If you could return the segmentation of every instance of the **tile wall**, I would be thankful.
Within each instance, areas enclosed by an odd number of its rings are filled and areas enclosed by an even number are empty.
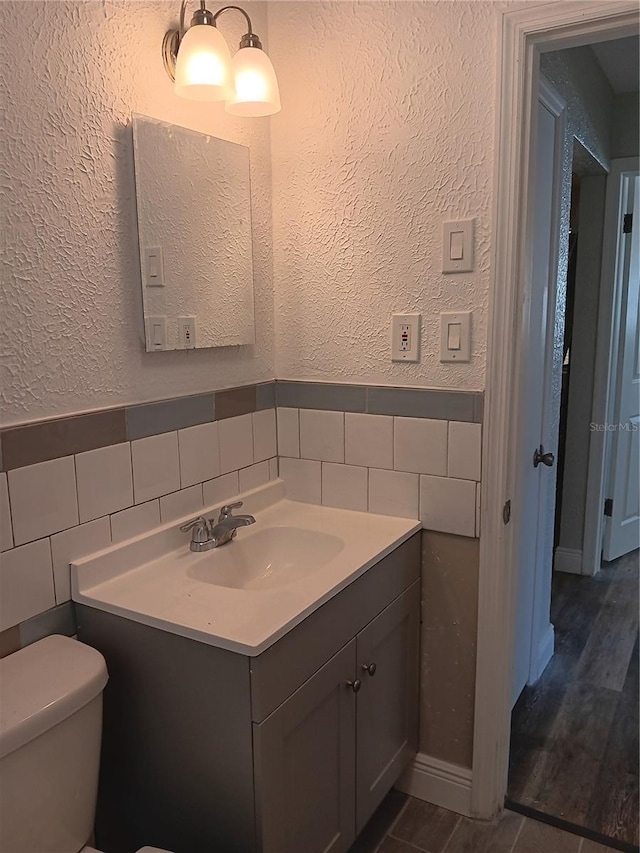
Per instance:
[[[276,382],[16,427],[0,432],[0,656],[53,631],[73,632],[69,562],[184,515],[196,514],[205,506],[222,502],[281,475],[288,497],[296,500],[377,513],[419,518],[426,529],[469,537],[478,537],[482,395],[469,392],[428,391],[317,383]]]
[[[276,409],[272,408],[127,441],[0,472],[0,585],[0,633],[21,625],[21,635],[13,630],[13,645],[19,645],[36,630],[30,620],[62,604],[58,617],[66,624],[69,620],[67,603],[71,598],[69,562],[180,517],[201,512],[202,507],[224,501],[277,477]]]
[[[277,413],[279,468],[287,496],[295,500],[382,514],[419,518],[425,529],[470,537],[479,536],[479,516],[481,424],[423,418],[279,407]]]

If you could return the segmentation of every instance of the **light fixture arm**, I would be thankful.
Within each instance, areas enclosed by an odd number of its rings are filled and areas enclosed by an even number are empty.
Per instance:
[[[191,24],[206,24],[217,26],[217,21],[221,14],[228,11],[237,11],[243,15],[247,23],[247,33],[242,36],[240,43],[240,48],[251,47],[262,49],[262,45],[258,37],[253,31],[251,19],[243,8],[233,5],[224,6],[214,14],[206,9],[205,0],[199,0],[201,6],[194,14]],[[179,26],[178,30],[168,30],[164,37],[162,47],[163,60],[165,69],[171,79],[175,81],[175,66],[180,43],[186,32],[185,21],[187,0],[181,0]]]
[[[251,19],[245,10],[238,6],[233,5],[229,5],[222,8],[215,13],[213,17],[214,23],[217,22],[218,17],[224,12],[232,10],[240,12],[244,17],[247,23],[247,33],[241,37],[240,48],[251,47],[262,49],[262,45],[258,37],[253,31]]]

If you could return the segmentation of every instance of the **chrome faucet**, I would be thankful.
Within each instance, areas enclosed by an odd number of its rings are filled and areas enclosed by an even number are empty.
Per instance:
[[[190,550],[196,552],[206,551],[220,546],[228,542],[235,537],[239,527],[247,526],[255,523],[255,518],[251,515],[232,515],[233,510],[242,507],[243,502],[240,501],[223,506],[220,510],[218,521],[214,524],[213,519],[208,520],[201,516],[179,527],[182,532],[192,531]]]

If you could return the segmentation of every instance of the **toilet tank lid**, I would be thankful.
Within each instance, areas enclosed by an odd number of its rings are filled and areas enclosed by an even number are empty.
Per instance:
[[[4,757],[62,721],[87,704],[103,690],[108,678],[105,660],[98,651],[71,638],[58,635],[51,635],[0,660],[0,758]]]

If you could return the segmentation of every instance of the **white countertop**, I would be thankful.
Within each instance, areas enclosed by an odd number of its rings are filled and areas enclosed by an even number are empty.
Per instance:
[[[252,657],[260,654],[293,627],[422,527],[418,521],[293,502],[282,498],[282,483],[276,482],[245,496],[245,505],[241,511],[253,514],[257,524],[240,529],[235,540],[221,548],[199,554],[189,551],[189,536],[177,531],[182,519],[72,564],[72,596],[74,601],[151,626]],[[311,542],[317,533],[324,534],[333,545],[320,567],[274,588],[235,588],[204,581],[210,560],[221,559],[224,549],[241,548],[244,540],[248,552],[265,538],[248,541],[262,531],[275,528],[278,536],[287,536],[286,528],[302,530]],[[242,553],[237,550],[226,557],[236,557]],[[205,516],[214,514],[206,509]]]

